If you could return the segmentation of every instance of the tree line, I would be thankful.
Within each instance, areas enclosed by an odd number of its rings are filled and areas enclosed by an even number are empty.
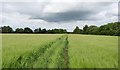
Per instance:
[[[93,25],[90,26],[86,25],[82,28],[84,29],[80,29],[77,25],[76,28],[72,31],[74,32],[67,32],[67,30],[65,29],[53,29],[49,30],[51,29],[48,30],[44,28],[45,29],[38,28],[34,30],[32,30],[32,29],[28,27],[22,28],[16,28],[14,31],[12,27],[8,26],[4,26],[0,27],[0,31],[3,33],[35,33],[40,34],[38,33],[43,34],[65,34],[63,33],[72,34],[87,34],[102,35],[109,35],[120,36],[120,22],[114,22],[112,23],[107,23],[109,24],[98,26],[100,27]]]
[[[32,29],[28,27],[22,28],[17,28],[14,30],[13,31],[12,27],[8,26],[4,26],[0,28],[2,29],[0,31],[3,33],[35,33],[48,34],[46,33],[55,34],[59,33],[57,34],[62,33],[67,33],[67,30],[65,29],[56,29],[48,30],[44,28],[45,29],[38,28],[34,30],[32,30]]]
[[[109,23],[105,25],[101,25],[100,27],[93,25],[90,26],[86,25],[82,28],[84,29],[80,29],[77,25],[76,27],[73,31],[74,34],[88,34],[101,35],[107,35],[120,36],[120,22],[112,22],[114,23]]]

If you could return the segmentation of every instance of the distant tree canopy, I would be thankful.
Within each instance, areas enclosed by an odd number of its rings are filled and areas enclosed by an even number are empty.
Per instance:
[[[67,30],[65,29],[58,29],[54,28],[56,29],[53,29],[49,30],[51,29],[48,30],[44,28],[45,29],[38,28],[33,31],[33,30],[28,27],[23,28],[25,29],[21,28],[16,28],[15,31],[11,28],[13,27],[7,26],[0,27],[0,32],[5,33],[33,33],[48,34],[64,34],[65,33],[72,34],[70,33],[75,34],[87,34],[102,35],[111,35],[120,36],[120,22],[115,22],[113,23],[109,23],[105,25],[100,25],[102,26],[98,27],[94,25],[89,26],[87,25],[84,26],[83,29],[80,29],[77,25],[75,28],[73,31],[74,32],[67,32]]]
[[[119,34],[120,28],[120,22],[116,22],[114,23],[108,23],[107,25],[103,25],[99,27],[99,33],[97,34],[104,35],[119,35],[120,33]]]
[[[37,28],[39,29],[35,29],[34,32],[37,33],[48,33],[52,34],[59,33],[57,34],[62,33],[67,33],[67,30],[65,29],[57,29],[47,30],[44,28],[45,29]]]
[[[41,33],[41,28],[37,28],[39,29],[35,29],[34,32],[35,33]]]
[[[15,33],[24,33],[24,29],[20,28],[17,28],[15,31]]]
[[[109,23],[105,25],[103,25],[99,27],[93,25],[89,26],[87,25],[84,26],[82,32],[81,33],[81,34],[89,34],[102,35],[113,35],[120,36],[120,22],[115,22],[113,23]],[[76,27],[74,31],[73,29],[73,34],[74,32],[77,33],[75,32],[79,33],[81,32],[78,31],[82,31],[78,29],[78,27]]]
[[[76,27],[73,31],[74,34],[78,34],[82,33],[82,29],[78,29],[80,28],[77,26]]]
[[[87,34],[88,25],[85,25],[83,28],[83,33]]]
[[[98,29],[100,29],[96,26],[92,25],[88,27],[86,31],[87,34],[98,34]]]
[[[48,31],[51,31],[49,32],[56,33],[67,33],[67,30],[65,29],[53,29]]]
[[[2,32],[3,33],[13,33],[14,32],[12,28],[9,26],[3,26],[2,28],[1,26]]]
[[[24,28],[24,33],[33,33],[32,29],[28,28],[30,27],[25,27],[27,28]]]

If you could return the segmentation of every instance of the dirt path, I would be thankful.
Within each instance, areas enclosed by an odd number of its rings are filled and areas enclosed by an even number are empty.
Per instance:
[[[68,35],[66,38],[66,44],[64,50],[64,58],[65,68],[68,68],[69,61],[68,50],[68,46],[69,42],[68,39]]]

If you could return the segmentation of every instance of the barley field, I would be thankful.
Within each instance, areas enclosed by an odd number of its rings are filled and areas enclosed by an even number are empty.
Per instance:
[[[117,68],[118,66],[118,37],[116,36],[108,36],[90,35],[71,34],[62,35],[64,34],[2,34],[2,67],[5,68]]]
[[[70,62],[69,66],[73,68],[117,68],[118,66],[118,37],[110,36],[104,36],[88,35],[69,35],[69,58],[70,56],[69,62]]]

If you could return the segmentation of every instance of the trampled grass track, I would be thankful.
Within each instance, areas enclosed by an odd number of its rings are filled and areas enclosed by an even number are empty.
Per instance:
[[[44,47],[41,47],[37,50],[26,55],[23,55],[19,56],[19,58],[15,61],[10,63],[9,68],[67,68],[68,66],[68,37],[69,36],[65,35],[61,37],[52,42],[51,42],[48,44],[44,45]]]

